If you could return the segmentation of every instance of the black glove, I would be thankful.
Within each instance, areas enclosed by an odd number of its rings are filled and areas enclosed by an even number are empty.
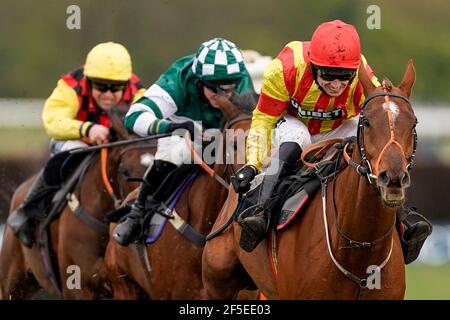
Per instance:
[[[251,182],[254,178],[257,173],[257,169],[253,166],[249,165],[246,165],[240,169],[234,174],[232,175],[230,179],[232,184],[234,188],[237,193],[243,193],[247,192],[250,188],[250,184]]]
[[[193,142],[195,138],[194,131],[194,122],[188,121],[185,122],[177,123],[171,122],[168,126],[168,132],[172,132],[178,129],[182,129],[186,130],[190,133],[190,137]]]

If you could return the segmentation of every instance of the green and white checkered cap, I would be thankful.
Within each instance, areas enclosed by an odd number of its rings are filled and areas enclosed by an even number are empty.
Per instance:
[[[196,54],[192,67],[194,74],[201,80],[211,81],[220,80],[230,80],[242,78],[245,74],[244,73],[245,67],[242,54],[235,44],[227,40],[220,38],[215,38],[202,44]]]

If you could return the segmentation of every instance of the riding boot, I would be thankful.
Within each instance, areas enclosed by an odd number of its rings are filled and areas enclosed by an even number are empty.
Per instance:
[[[153,165],[150,170],[147,171],[144,177],[144,181],[141,183],[138,197],[132,205],[131,210],[127,215],[120,220],[114,231],[113,237],[121,245],[125,246],[140,239],[142,232],[142,226],[145,213],[145,204],[150,200],[149,197],[152,197],[163,181],[171,172],[177,168],[175,164],[162,160],[155,160]]]
[[[271,210],[267,210],[267,202],[272,195],[277,183],[291,172],[301,154],[301,148],[297,143],[291,142],[286,142],[280,145],[279,158],[273,158],[270,165],[265,174],[260,187],[260,194],[258,200],[258,206],[248,215],[241,215],[237,221],[241,227],[240,245],[245,251],[249,252],[253,251],[262,239],[264,239],[268,229],[271,216]]]
[[[58,188],[58,186],[48,185],[44,176],[44,170],[42,170],[36,178],[28,194],[18,208],[10,214],[7,220],[7,223],[13,232],[24,245],[31,248],[35,240],[35,227],[45,215],[48,204],[51,200],[50,196],[54,194]]]
[[[413,207],[409,208],[403,207],[397,210],[397,228],[399,232],[405,263],[408,264],[416,260],[420,253],[420,251],[426,239],[432,232],[432,226],[429,220],[419,213],[417,212],[417,208]]]

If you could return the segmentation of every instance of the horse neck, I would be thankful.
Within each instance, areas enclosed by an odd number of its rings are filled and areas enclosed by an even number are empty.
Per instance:
[[[87,169],[83,177],[81,177],[82,181],[78,184],[79,200],[82,207],[89,208],[90,215],[95,216],[102,216],[106,212],[111,210],[115,207],[112,199],[108,192],[105,191],[105,189],[101,174],[101,166],[100,155]],[[112,177],[113,171],[117,172],[117,166],[112,168],[108,166],[108,177]],[[114,184],[112,188],[115,188]]]
[[[335,188],[335,198],[337,221],[341,230],[351,239],[362,242],[371,242],[382,237],[388,232],[395,222],[395,209],[385,207],[382,203],[376,186],[369,184],[367,178],[359,175],[354,168],[349,166],[343,171],[329,187],[328,197],[333,197],[333,192],[332,188]],[[387,255],[391,245],[391,235],[388,235],[371,249],[353,249],[339,250],[339,248],[349,246],[349,242],[341,236],[335,230],[334,235],[335,252],[346,255],[358,264],[368,259],[375,264],[380,264]],[[332,199],[327,201],[331,213],[333,212]],[[355,155],[353,160],[358,163],[360,162],[359,155]],[[333,215],[329,213],[328,217],[332,219]]]
[[[190,189],[188,201],[189,201],[188,207],[190,212],[189,217],[189,221],[191,225],[204,234],[209,232],[220,210],[226,199],[227,191],[217,180],[202,170],[198,177],[195,181]],[[227,180],[226,164],[216,164],[212,168],[216,174],[225,180]]]

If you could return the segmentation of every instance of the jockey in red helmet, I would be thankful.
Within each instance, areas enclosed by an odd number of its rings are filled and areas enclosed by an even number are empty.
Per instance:
[[[313,34],[310,42],[293,41],[287,44],[279,54],[265,69],[260,98],[253,114],[251,127],[247,142],[247,164],[232,176],[231,180],[237,193],[243,193],[249,191],[251,181],[260,171],[262,163],[267,161],[271,149],[278,148],[278,156],[272,158],[265,172],[259,192],[259,204],[263,207],[272,194],[277,182],[295,168],[303,148],[313,143],[330,138],[356,136],[360,109],[365,98],[358,77],[358,67],[364,68],[376,86],[380,85],[377,79],[361,53],[359,35],[352,25],[336,20],[320,24]],[[265,210],[255,210],[251,213],[247,210],[246,214],[239,217],[238,222],[242,228],[240,244],[244,250],[251,252],[266,235],[271,214]],[[425,221],[416,221],[410,225],[410,230],[424,230],[429,228]],[[415,253],[404,252],[406,257],[416,256],[425,238],[419,246],[415,245]],[[423,239],[422,235],[412,232],[411,238],[417,237]],[[272,133],[275,128],[275,139],[272,139]]]

